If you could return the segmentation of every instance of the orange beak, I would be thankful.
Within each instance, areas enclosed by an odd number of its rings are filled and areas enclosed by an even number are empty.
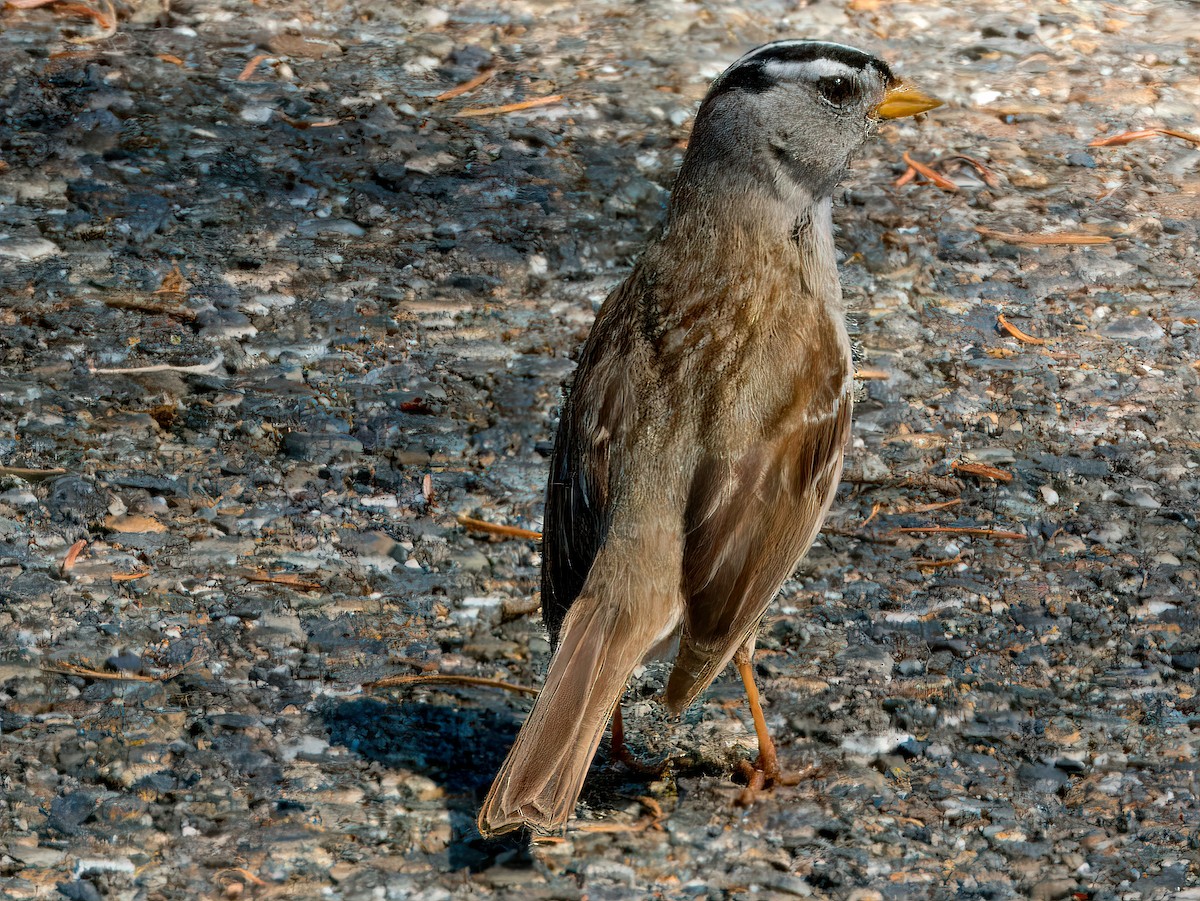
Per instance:
[[[914,116],[940,106],[943,102],[925,94],[906,82],[900,82],[889,89],[875,111],[877,117],[883,119],[891,119]]]

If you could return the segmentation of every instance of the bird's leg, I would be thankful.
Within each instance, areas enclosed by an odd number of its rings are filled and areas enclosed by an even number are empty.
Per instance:
[[[777,785],[797,785],[800,780],[799,775],[782,773],[779,768],[775,746],[768,731],[754,676],[752,662],[752,645],[748,643],[736,652],[734,659],[744,684],[756,731],[759,747],[759,756],[753,765],[743,760],[740,767],[747,780],[747,786],[738,799],[738,805],[747,806],[753,803],[759,790]]]
[[[618,761],[633,772],[644,774],[661,775],[669,760],[665,760],[657,764],[647,764],[637,759],[629,750],[625,743],[622,710],[619,702],[613,712],[611,723],[611,735],[610,760]]]

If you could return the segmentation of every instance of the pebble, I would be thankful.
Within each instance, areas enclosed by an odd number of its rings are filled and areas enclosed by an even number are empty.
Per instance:
[[[1030,887],[1030,898],[1034,901],[1057,901],[1062,898],[1068,897],[1075,891],[1077,884],[1075,880],[1067,878],[1041,880]]]
[[[1100,329],[1100,333],[1106,337],[1116,340],[1128,342],[1149,341],[1158,341],[1165,337],[1165,331],[1156,321],[1148,317],[1121,317],[1111,321]]]
[[[264,105],[251,105],[245,107],[240,111],[239,115],[242,120],[248,123],[258,125],[264,125],[272,119],[275,113],[274,108]]]
[[[352,221],[340,219],[311,219],[301,222],[297,227],[297,233],[306,237],[312,237],[324,235],[332,235],[346,237],[364,237],[367,233],[363,227]]]
[[[60,254],[61,250],[56,244],[43,238],[5,237],[0,237],[0,257],[11,259],[21,262],[29,262]]]
[[[363,453],[363,444],[356,439],[346,434],[290,432],[284,437],[283,448],[289,458],[309,463],[328,463],[352,458]]]
[[[278,293],[267,293],[255,295],[240,305],[241,311],[250,315],[262,315],[275,310],[285,309],[292,306],[297,302],[294,295]]]

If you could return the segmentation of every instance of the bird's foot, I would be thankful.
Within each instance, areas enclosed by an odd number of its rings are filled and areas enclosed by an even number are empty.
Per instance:
[[[609,756],[610,762],[621,765],[626,769],[634,773],[645,776],[661,777],[668,768],[672,758],[668,756],[656,762],[649,762],[643,761],[634,755],[625,744],[621,744],[612,748]]]
[[[671,761],[670,755],[653,764],[641,761],[630,752],[625,742],[625,736],[622,712],[619,704],[614,711],[612,721],[612,734],[609,758],[611,762],[624,764],[625,768],[639,775],[647,776],[660,777],[668,767]]]
[[[736,806],[747,807],[753,805],[761,794],[781,786],[794,786],[799,784],[807,773],[782,771],[774,758],[764,762],[761,756],[752,764],[746,760],[739,761],[738,770],[746,780],[746,785],[735,802]]]

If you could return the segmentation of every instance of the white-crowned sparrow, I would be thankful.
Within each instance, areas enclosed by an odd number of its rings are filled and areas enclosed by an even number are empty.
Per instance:
[[[596,318],[562,415],[551,466],[545,513],[542,606],[555,649],[545,685],[481,808],[477,823],[485,836],[525,826],[542,833],[560,830],[571,815],[591,760],[635,666],[678,645],[664,701],[676,713],[691,703],[734,658],[750,696],[760,748],[759,782],[778,774],[774,748],[761,715],[750,662],[759,623],[772,598],[815,538],[836,491],[850,428],[853,375],[832,233],[831,198],[852,157],[879,119],[915,115],[939,104],[895,78],[886,62],[841,44],[791,39],[762,46],[739,59],[715,81],[700,107],[661,233],[651,241],[628,278],[610,294]]]

